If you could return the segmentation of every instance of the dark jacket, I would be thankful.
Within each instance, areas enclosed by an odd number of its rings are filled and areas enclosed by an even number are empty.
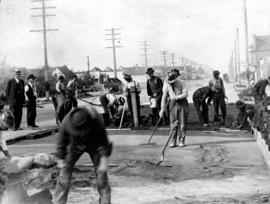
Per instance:
[[[159,77],[155,76],[151,79],[148,79],[147,82],[147,92],[148,96],[153,97],[154,94],[157,94],[157,96],[161,96],[162,95],[162,91],[163,83],[161,79]]]
[[[24,81],[21,79],[19,79],[19,81],[18,85],[16,81],[14,77],[14,79],[9,80],[7,84],[6,90],[6,94],[8,101],[9,105],[12,106],[16,104],[17,103],[24,104],[25,100],[24,91]],[[18,88],[16,92],[16,87]]]
[[[213,98],[213,93],[210,88],[211,87],[206,86],[204,87],[202,87],[196,90],[193,95],[193,101],[195,98],[195,100],[200,102],[201,103],[207,99],[207,104],[210,104]]]
[[[255,97],[255,102],[258,102],[263,101],[264,97],[266,96],[265,89],[268,83],[268,80],[266,79],[262,80],[261,80],[257,82],[254,86],[252,92],[253,90],[254,99]]]
[[[67,154],[71,151],[76,151],[76,149],[82,150],[86,152],[99,152],[100,156],[110,156],[112,150],[112,146],[108,139],[106,131],[102,121],[98,113],[91,107],[91,111],[87,110],[91,118],[93,118],[91,122],[85,131],[79,132],[71,132],[70,127],[71,125],[70,120],[71,114],[77,109],[73,109],[64,119],[61,124],[58,134],[57,148],[56,153],[56,157],[62,160],[66,158]]]

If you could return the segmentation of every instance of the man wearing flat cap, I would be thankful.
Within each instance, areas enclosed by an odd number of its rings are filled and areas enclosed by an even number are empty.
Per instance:
[[[17,130],[21,130],[20,126],[22,118],[22,109],[24,102],[25,104],[24,85],[24,81],[21,79],[20,78],[21,71],[16,69],[14,72],[15,76],[14,78],[8,81],[6,89],[6,95],[8,100],[9,106],[10,109],[14,116],[14,126],[13,130],[15,131]]]
[[[101,204],[111,204],[111,191],[108,179],[107,170],[107,161],[112,151],[112,144],[108,139],[106,131],[99,114],[97,112],[94,108],[90,107],[91,108],[76,108],[69,112],[62,122],[59,131],[57,138],[58,138],[56,151],[56,155],[58,166],[60,169],[60,173],[57,182],[53,197],[53,204],[64,204],[67,202],[68,194],[71,183],[72,172],[76,162],[77,162],[83,153],[88,153],[93,163],[96,174],[96,183],[100,197],[99,202]]]
[[[172,127],[175,121],[179,121],[178,125],[177,130],[173,136],[172,137],[172,142],[169,147],[185,147],[186,129],[188,114],[188,103],[187,99],[188,95],[188,91],[185,83],[178,77],[176,73],[172,72],[169,72],[168,75],[167,84],[165,88],[164,86],[161,104],[161,109],[159,114],[162,118],[165,111],[165,107],[166,101],[169,97],[170,102],[169,103],[169,110],[171,127]],[[177,144],[177,137],[178,135],[179,144]]]
[[[25,86],[25,96],[27,111],[27,124],[29,128],[34,128],[38,127],[35,122],[36,116],[36,104],[37,94],[36,89],[34,83],[34,81],[36,77],[32,74],[30,74],[27,79],[28,79],[28,83]]]
[[[213,71],[213,77],[209,82],[209,86],[213,93],[213,97],[214,113],[214,122],[220,121],[219,120],[219,107],[221,108],[222,116],[222,125],[226,124],[225,123],[226,115],[226,110],[225,97],[227,100],[226,92],[225,94],[225,89],[223,81],[219,76],[220,72],[218,70],[214,70],[216,71]]]
[[[156,124],[157,121],[159,116],[158,115],[160,109],[162,94],[162,90],[163,84],[162,80],[158,77],[154,75],[154,69],[152,68],[148,68],[146,72],[149,78],[147,80],[147,93],[149,97],[150,102],[150,106],[152,110],[153,117],[152,120],[152,124]],[[152,103],[154,100],[155,104]]]

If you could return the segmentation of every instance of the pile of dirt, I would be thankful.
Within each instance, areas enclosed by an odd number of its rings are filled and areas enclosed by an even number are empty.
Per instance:
[[[139,160],[130,160],[110,170],[110,174],[125,176],[136,176],[143,177],[155,180],[170,180],[174,179],[178,177],[179,172],[171,171],[171,167],[162,166],[158,166],[154,163],[149,161]]]
[[[117,167],[111,169],[108,173],[118,176],[124,176],[129,177],[131,176],[144,178],[149,180],[160,181],[165,182],[169,180],[174,181],[186,180],[191,179],[201,178],[218,177],[231,177],[233,174],[232,170],[223,166],[228,162],[227,154],[226,150],[220,146],[216,145],[211,145],[205,146],[201,145],[196,151],[201,153],[198,155],[202,155],[198,159],[196,163],[192,164],[172,166],[173,167],[163,166],[162,165],[158,166],[153,162],[142,160],[132,160],[126,161]]]

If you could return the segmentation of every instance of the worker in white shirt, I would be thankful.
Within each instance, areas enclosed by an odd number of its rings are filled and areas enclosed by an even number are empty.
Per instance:
[[[176,73],[172,71],[168,73],[168,79],[166,87],[164,87],[161,105],[161,109],[159,114],[162,118],[165,111],[165,106],[166,102],[167,101],[169,96],[170,103],[169,101],[170,117],[171,126],[173,125],[175,121],[179,121],[180,127],[178,124],[178,129],[175,133],[172,138],[173,138],[172,144],[170,144],[170,147],[184,147],[185,145],[186,129],[188,113],[188,103],[187,99],[188,95],[188,91],[184,81],[181,80]],[[179,135],[179,145],[177,145],[177,132]]]
[[[104,121],[106,126],[108,126],[110,122],[110,120],[112,120],[114,119],[114,115],[116,111],[115,104],[117,100],[116,96],[115,95],[115,88],[111,87],[108,92],[104,94],[99,97],[100,102],[103,107],[104,111]]]

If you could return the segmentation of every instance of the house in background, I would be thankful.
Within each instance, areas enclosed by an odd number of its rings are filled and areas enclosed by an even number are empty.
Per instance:
[[[71,79],[74,75],[75,77],[75,73],[69,69],[66,65],[62,66],[53,68],[53,71],[51,72],[52,76],[60,76],[60,75],[65,77],[65,79]]]

